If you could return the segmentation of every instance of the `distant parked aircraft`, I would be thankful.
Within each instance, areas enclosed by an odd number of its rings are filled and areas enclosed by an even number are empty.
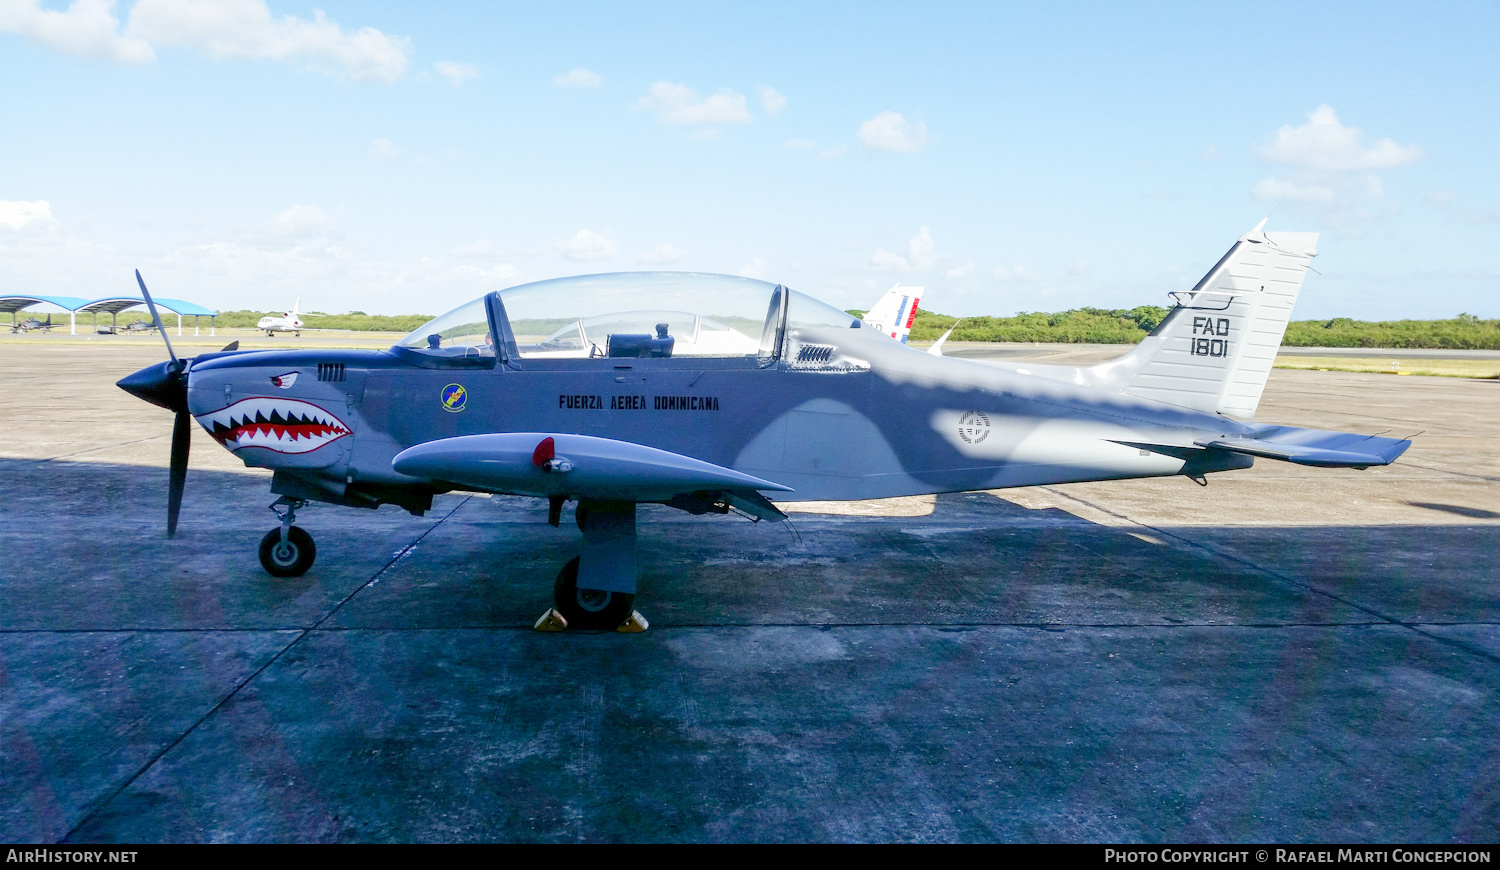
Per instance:
[[[864,325],[889,336],[904,344],[907,342],[921,297],[924,291],[924,287],[903,287],[898,283],[885,293],[877,303],[863,316],[862,321]]]
[[[50,332],[54,325],[49,314],[46,321],[31,317],[18,323],[13,324],[12,333],[25,332],[29,332],[35,330],[46,332]]]
[[[304,324],[300,317],[300,297],[294,304],[293,309],[280,316],[268,316],[261,319],[257,324],[257,329],[265,331],[268,337],[274,337],[275,332],[293,332],[298,338]]]

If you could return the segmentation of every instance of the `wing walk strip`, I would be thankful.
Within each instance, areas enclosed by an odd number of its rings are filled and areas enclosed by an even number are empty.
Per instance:
[[[1452,646],[1500,665],[1500,656],[1468,645],[1462,642],[1430,633],[1422,628],[1420,624],[1401,620],[1337,594],[1317,587],[1307,582],[1273,569],[1265,567],[1223,548],[1194,541],[1168,530],[1147,524],[1052,487],[1040,487],[1046,492],[1086,506],[1091,509],[1118,519],[1129,524],[1176,541],[1190,549],[1203,551],[1272,577],[1316,595],[1322,596],[1361,611],[1386,624],[1401,627],[1441,644]]]
[[[69,829],[59,842],[66,842],[105,808],[120,794],[240,692],[245,687],[281,658],[289,650],[330,619],[357,595],[377,582],[387,571],[413,551],[422,541],[473,498],[468,496],[411,542],[396,553],[366,582],[351,592],[311,625],[303,629],[263,664],[239,682],[201,717],[151,758]]]

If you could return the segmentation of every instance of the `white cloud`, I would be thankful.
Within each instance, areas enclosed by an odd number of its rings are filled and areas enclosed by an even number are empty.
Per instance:
[[[400,148],[385,138],[375,140],[368,152],[369,159],[380,160],[392,158],[400,152]]]
[[[811,150],[817,144],[811,140],[799,139],[792,139],[784,143],[784,147],[790,150],[801,151]]]
[[[1449,221],[1470,224],[1483,224],[1500,223],[1500,212],[1473,208],[1466,205],[1451,191],[1436,191],[1424,197],[1424,204],[1446,215]],[[0,217],[0,224],[5,221]]]
[[[619,243],[608,236],[609,230],[605,230],[603,234],[587,229],[582,229],[572,239],[559,243],[558,247],[564,257],[574,261],[596,261],[612,258],[618,252]]]
[[[590,88],[599,86],[603,80],[602,75],[580,67],[572,70],[567,73],[556,76],[553,81],[556,86],[568,88]]]
[[[770,268],[771,264],[765,259],[758,257],[753,257],[751,260],[742,266],[738,273],[741,276],[750,278],[763,279],[769,276]]]
[[[1285,200],[1304,203],[1332,203],[1336,197],[1332,187],[1310,183],[1299,183],[1273,178],[1266,178],[1258,182],[1251,191],[1252,197],[1264,201],[1280,201]]]
[[[1018,264],[1012,267],[1001,265],[994,267],[992,274],[997,280],[1013,280],[1030,281],[1035,280],[1039,277],[1038,273],[1022,265]]]
[[[867,148],[894,153],[914,153],[922,150],[930,143],[925,123],[910,124],[900,113],[885,111],[862,123],[858,131],[859,138]]]
[[[639,258],[640,263],[655,265],[666,265],[680,263],[689,258],[689,254],[684,250],[669,243],[663,243],[655,246]]]
[[[976,266],[975,262],[971,260],[964,265],[947,270],[945,274],[947,278],[960,278],[970,276],[975,270]]]
[[[489,257],[497,255],[497,248],[494,242],[488,239],[481,239],[471,243],[457,245],[452,248],[451,252],[454,256],[465,257]]]
[[[49,201],[0,201],[0,226],[18,229],[34,224],[55,224],[56,220],[51,213]]]
[[[894,253],[878,248],[871,257],[872,266],[881,271],[909,272],[930,269],[934,264],[935,242],[928,227],[924,226],[906,243],[902,253]]]
[[[15,33],[47,48],[77,57],[123,63],[144,64],[154,60],[155,55],[150,45],[140,37],[119,33],[119,21],[114,14],[115,0],[73,0],[65,11],[46,10],[40,9],[40,0],[0,0],[0,32]]]
[[[1285,201],[1297,204],[1334,226],[1344,228],[1391,211],[1372,208],[1376,201],[1384,197],[1384,184],[1378,173],[1417,161],[1423,154],[1418,146],[1402,146],[1387,138],[1365,147],[1362,130],[1342,125],[1334,109],[1325,104],[1309,113],[1307,123],[1299,127],[1281,126],[1273,140],[1258,151],[1263,162],[1290,167],[1285,177],[1262,178],[1251,190],[1252,197],[1266,201]]]
[[[745,97],[735,91],[724,89],[711,96],[700,100],[696,91],[684,85],[658,81],[651,86],[650,93],[638,102],[637,108],[654,112],[661,123],[719,125],[751,122]]]
[[[266,239],[297,241],[307,241],[321,239],[340,234],[338,228],[332,218],[316,205],[306,204],[297,204],[277,215],[260,227],[257,234]]]
[[[845,145],[841,144],[823,151],[819,153],[818,159],[824,160],[841,158],[847,154],[849,148]]]
[[[767,86],[760,89],[761,106],[767,115],[774,115],[787,105],[787,101],[785,97],[772,87]]]
[[[433,64],[435,70],[449,80],[453,87],[460,87],[465,80],[476,79],[480,77],[480,70],[476,65],[468,63],[460,63],[448,61],[440,61]]]
[[[1342,126],[1333,107],[1323,104],[1308,114],[1308,122],[1300,127],[1282,126],[1273,141],[1261,149],[1260,155],[1266,162],[1319,171],[1336,172],[1389,169],[1417,161],[1423,154],[1421,147],[1399,145],[1389,138],[1380,140],[1368,147],[1361,145],[1362,129]]]
[[[493,284],[507,281],[520,273],[519,269],[509,264],[502,263],[488,269],[465,265],[456,267],[452,270],[455,276],[477,278],[481,284]]]
[[[411,50],[409,38],[389,36],[369,26],[348,34],[318,10],[310,20],[288,15],[275,19],[263,0],[139,0],[131,12],[125,35],[157,47],[178,46],[194,48],[217,58],[268,59],[293,63],[309,69],[340,74],[352,80],[391,83],[405,75]]]

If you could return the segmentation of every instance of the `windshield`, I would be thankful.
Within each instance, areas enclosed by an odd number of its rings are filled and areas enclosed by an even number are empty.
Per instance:
[[[495,356],[484,299],[480,297],[428,322],[399,341],[396,346],[448,356]]]
[[[578,276],[539,282],[499,291],[521,358],[581,358],[615,356],[702,357],[753,357],[759,354],[776,285],[753,279],[713,274],[648,272]]]
[[[852,315],[808,295],[791,290],[788,308],[788,328],[795,329],[826,327],[849,328],[858,320]]]

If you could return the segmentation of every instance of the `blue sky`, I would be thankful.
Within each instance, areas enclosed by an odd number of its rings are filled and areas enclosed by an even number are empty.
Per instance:
[[[1156,304],[1193,283],[1240,234],[1271,213],[1268,229],[1321,232],[1320,251],[1296,314],[1300,317],[1500,317],[1500,52],[1500,5],[1456,2],[1427,7],[1371,4],[981,4],[319,3],[250,0],[0,1],[0,291],[93,296],[130,292],[139,267],[155,292],[220,308],[283,308],[301,296],[304,310],[439,313],[490,289],[559,275],[657,268],[749,274],[784,283],[843,307],[865,307],[894,282],[927,287],[924,308],[958,315]]]

